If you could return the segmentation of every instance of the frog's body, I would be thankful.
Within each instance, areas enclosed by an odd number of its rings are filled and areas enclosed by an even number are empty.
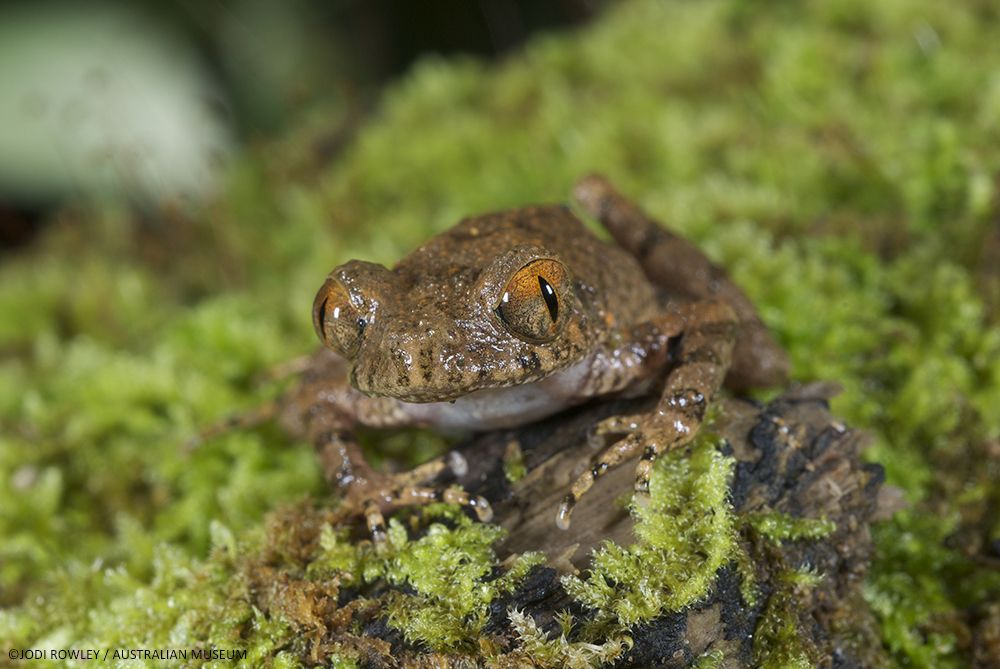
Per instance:
[[[417,249],[391,270],[359,262],[348,263],[331,274],[349,290],[357,287],[359,302],[378,303],[364,325],[364,337],[352,358],[351,381],[360,394],[350,399],[361,422],[370,425],[397,425],[402,421],[423,425],[469,429],[490,429],[520,425],[551,414],[571,404],[615,389],[608,361],[598,354],[623,338],[631,324],[645,322],[657,311],[654,292],[637,261],[619,247],[596,238],[565,206],[527,208],[468,219]],[[493,311],[511,274],[535,258],[556,258],[569,270],[570,286],[559,298],[562,322],[557,336],[544,343],[523,340],[507,330]],[[645,355],[636,355],[621,363],[641,364]]]
[[[440,471],[440,466],[425,465],[410,473],[389,476],[368,467],[352,435],[355,426],[417,426],[487,430],[529,423],[596,396],[659,392],[660,404],[651,414],[604,421],[598,429],[599,434],[622,435],[573,486],[559,513],[559,526],[566,527],[573,504],[605,470],[641,453],[636,489],[645,492],[651,465],[657,454],[688,442],[698,430],[705,408],[730,370],[735,345],[737,366],[729,380],[735,386],[771,384],[784,378],[787,363],[741,292],[694,247],[652,222],[597,176],[579,184],[576,196],[609,230],[618,244],[599,240],[564,206],[529,207],[471,218],[426,242],[391,269],[354,260],[332,271],[314,303],[314,324],[328,350],[318,354],[282,407],[285,423],[314,441],[328,479],[364,511],[375,538],[384,536],[381,512],[392,507],[444,499],[473,506],[482,518],[490,517],[488,503],[458,490],[418,486]]]

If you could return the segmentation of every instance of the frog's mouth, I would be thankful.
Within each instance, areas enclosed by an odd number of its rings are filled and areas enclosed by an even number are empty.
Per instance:
[[[445,364],[422,369],[408,361],[404,364],[394,364],[356,365],[351,372],[351,384],[365,395],[389,397],[411,404],[454,403],[474,394],[500,394],[513,389],[534,385],[559,374],[559,370],[522,370],[516,375],[507,375],[505,365],[494,366],[482,370],[460,366],[456,368]]]
[[[475,390],[447,399],[413,402],[401,397],[399,407],[415,424],[427,424],[443,429],[479,431],[515,427],[547,417],[587,399],[586,389],[592,361],[588,358],[561,370],[551,373],[536,381],[501,387],[491,387]]]
[[[456,401],[474,392],[529,384],[539,381],[579,360],[582,347],[558,343],[554,345],[540,346],[519,341],[505,333],[478,329],[471,335],[469,326],[457,327],[448,322],[440,325],[425,317],[414,324],[387,332],[372,331],[364,338],[361,348],[353,358],[351,369],[351,385],[366,395],[388,397],[411,403],[424,403]]]

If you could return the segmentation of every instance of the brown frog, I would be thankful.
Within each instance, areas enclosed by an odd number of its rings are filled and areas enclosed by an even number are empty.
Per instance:
[[[596,436],[615,439],[570,487],[555,516],[558,527],[568,529],[572,508],[600,475],[637,455],[635,493],[646,495],[653,462],[660,454],[688,443],[697,433],[706,409],[724,382],[736,390],[782,382],[787,374],[788,360],[762,324],[746,296],[694,246],[651,220],[598,175],[582,179],[575,188],[576,200],[607,229],[616,243],[600,240],[565,206],[533,206],[468,218],[422,245],[392,268],[354,260],[333,269],[320,289],[313,304],[313,324],[326,349],[311,358],[299,384],[273,407],[292,431],[311,439],[327,478],[364,517],[375,541],[385,540],[383,513],[397,507],[443,501],[470,506],[483,521],[493,516],[487,501],[459,489],[426,485],[447,466],[442,458],[405,473],[383,474],[369,466],[355,439],[354,428],[413,426],[480,431],[523,425],[596,397],[657,394],[661,400],[649,414],[611,418],[597,425]]]

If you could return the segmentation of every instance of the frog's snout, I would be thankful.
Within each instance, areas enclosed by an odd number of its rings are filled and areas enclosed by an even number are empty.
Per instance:
[[[355,360],[354,379],[359,390],[368,394],[394,397],[412,402],[439,401],[464,392],[464,377],[465,347],[459,342],[453,341],[437,327],[421,323],[414,323],[412,328],[406,327],[394,332],[380,333],[366,342],[361,353]]]
[[[383,345],[395,374],[395,384],[399,390],[403,390],[432,383],[437,374],[439,366],[439,343],[436,339],[436,332],[433,328],[419,334],[402,333],[387,338]]]

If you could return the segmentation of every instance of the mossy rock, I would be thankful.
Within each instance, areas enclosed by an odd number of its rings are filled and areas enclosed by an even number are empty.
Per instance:
[[[271,558],[248,572],[253,591],[265,593],[254,605],[272,617],[289,620],[308,641],[308,657],[321,658],[340,651],[369,667],[423,666],[648,667],[835,666],[867,666],[882,658],[875,620],[864,605],[860,589],[872,549],[869,521],[878,506],[882,471],[858,459],[867,438],[835,421],[827,411],[827,389],[817,386],[785,395],[763,408],[745,402],[727,401],[706,433],[691,448],[666,456],[654,472],[649,505],[630,511],[621,500],[633,477],[629,466],[610,472],[580,504],[569,532],[554,531],[554,511],[572,472],[589,463],[588,431],[603,417],[648,408],[649,400],[592,404],[525,428],[483,435],[455,448],[472,465],[459,476],[445,476],[491,498],[506,535],[494,553],[489,547],[500,535],[444,508],[414,514],[392,526],[390,547],[383,555],[331,532],[337,519],[328,512],[306,507],[283,517],[278,534],[273,536],[269,554],[296,559]],[[512,485],[502,475],[511,443],[518,444],[528,471]]]
[[[1000,82],[997,78],[1000,18],[992,3],[920,0],[747,3],[625,2],[589,29],[540,39],[497,67],[466,60],[426,60],[387,92],[376,114],[331,158],[322,140],[342,123],[322,117],[286,139],[255,149],[231,168],[227,189],[212,206],[194,211],[173,207],[139,213],[114,204],[82,205],[62,213],[34,248],[0,265],[0,600],[0,647],[215,646],[248,649],[248,664],[294,665],[311,660],[312,639],[298,631],[302,619],[266,615],[246,571],[264,553],[278,564],[307,560],[306,548],[276,541],[268,523],[310,514],[265,515],[306,495],[327,500],[311,450],[270,426],[221,438],[190,454],[180,448],[198,427],[274,395],[275,385],[257,383],[266,369],[312,350],[308,304],[328,268],[352,256],[388,262],[466,214],[564,198],[581,173],[603,171],[654,215],[697,242],[745,288],[792,357],[796,380],[837,380],[845,391],[832,400],[833,413],[873,436],[865,457],[882,465],[910,506],[874,528],[873,562],[862,591],[890,666],[945,667],[995,666],[1000,538],[1000,341],[997,279]],[[433,437],[421,435],[371,441],[372,452],[388,465],[406,466],[442,448]],[[438,523],[487,558],[496,530],[454,519]],[[766,515],[753,522],[778,537],[823,532]],[[527,558],[523,581],[487,586],[497,602],[540,579]],[[775,639],[803,625],[779,609],[767,630]],[[328,558],[353,556],[356,544],[326,535]],[[795,588],[821,593],[825,581],[800,572]],[[782,540],[782,547],[827,545],[818,539]],[[405,572],[379,567],[386,578],[405,580]]]

